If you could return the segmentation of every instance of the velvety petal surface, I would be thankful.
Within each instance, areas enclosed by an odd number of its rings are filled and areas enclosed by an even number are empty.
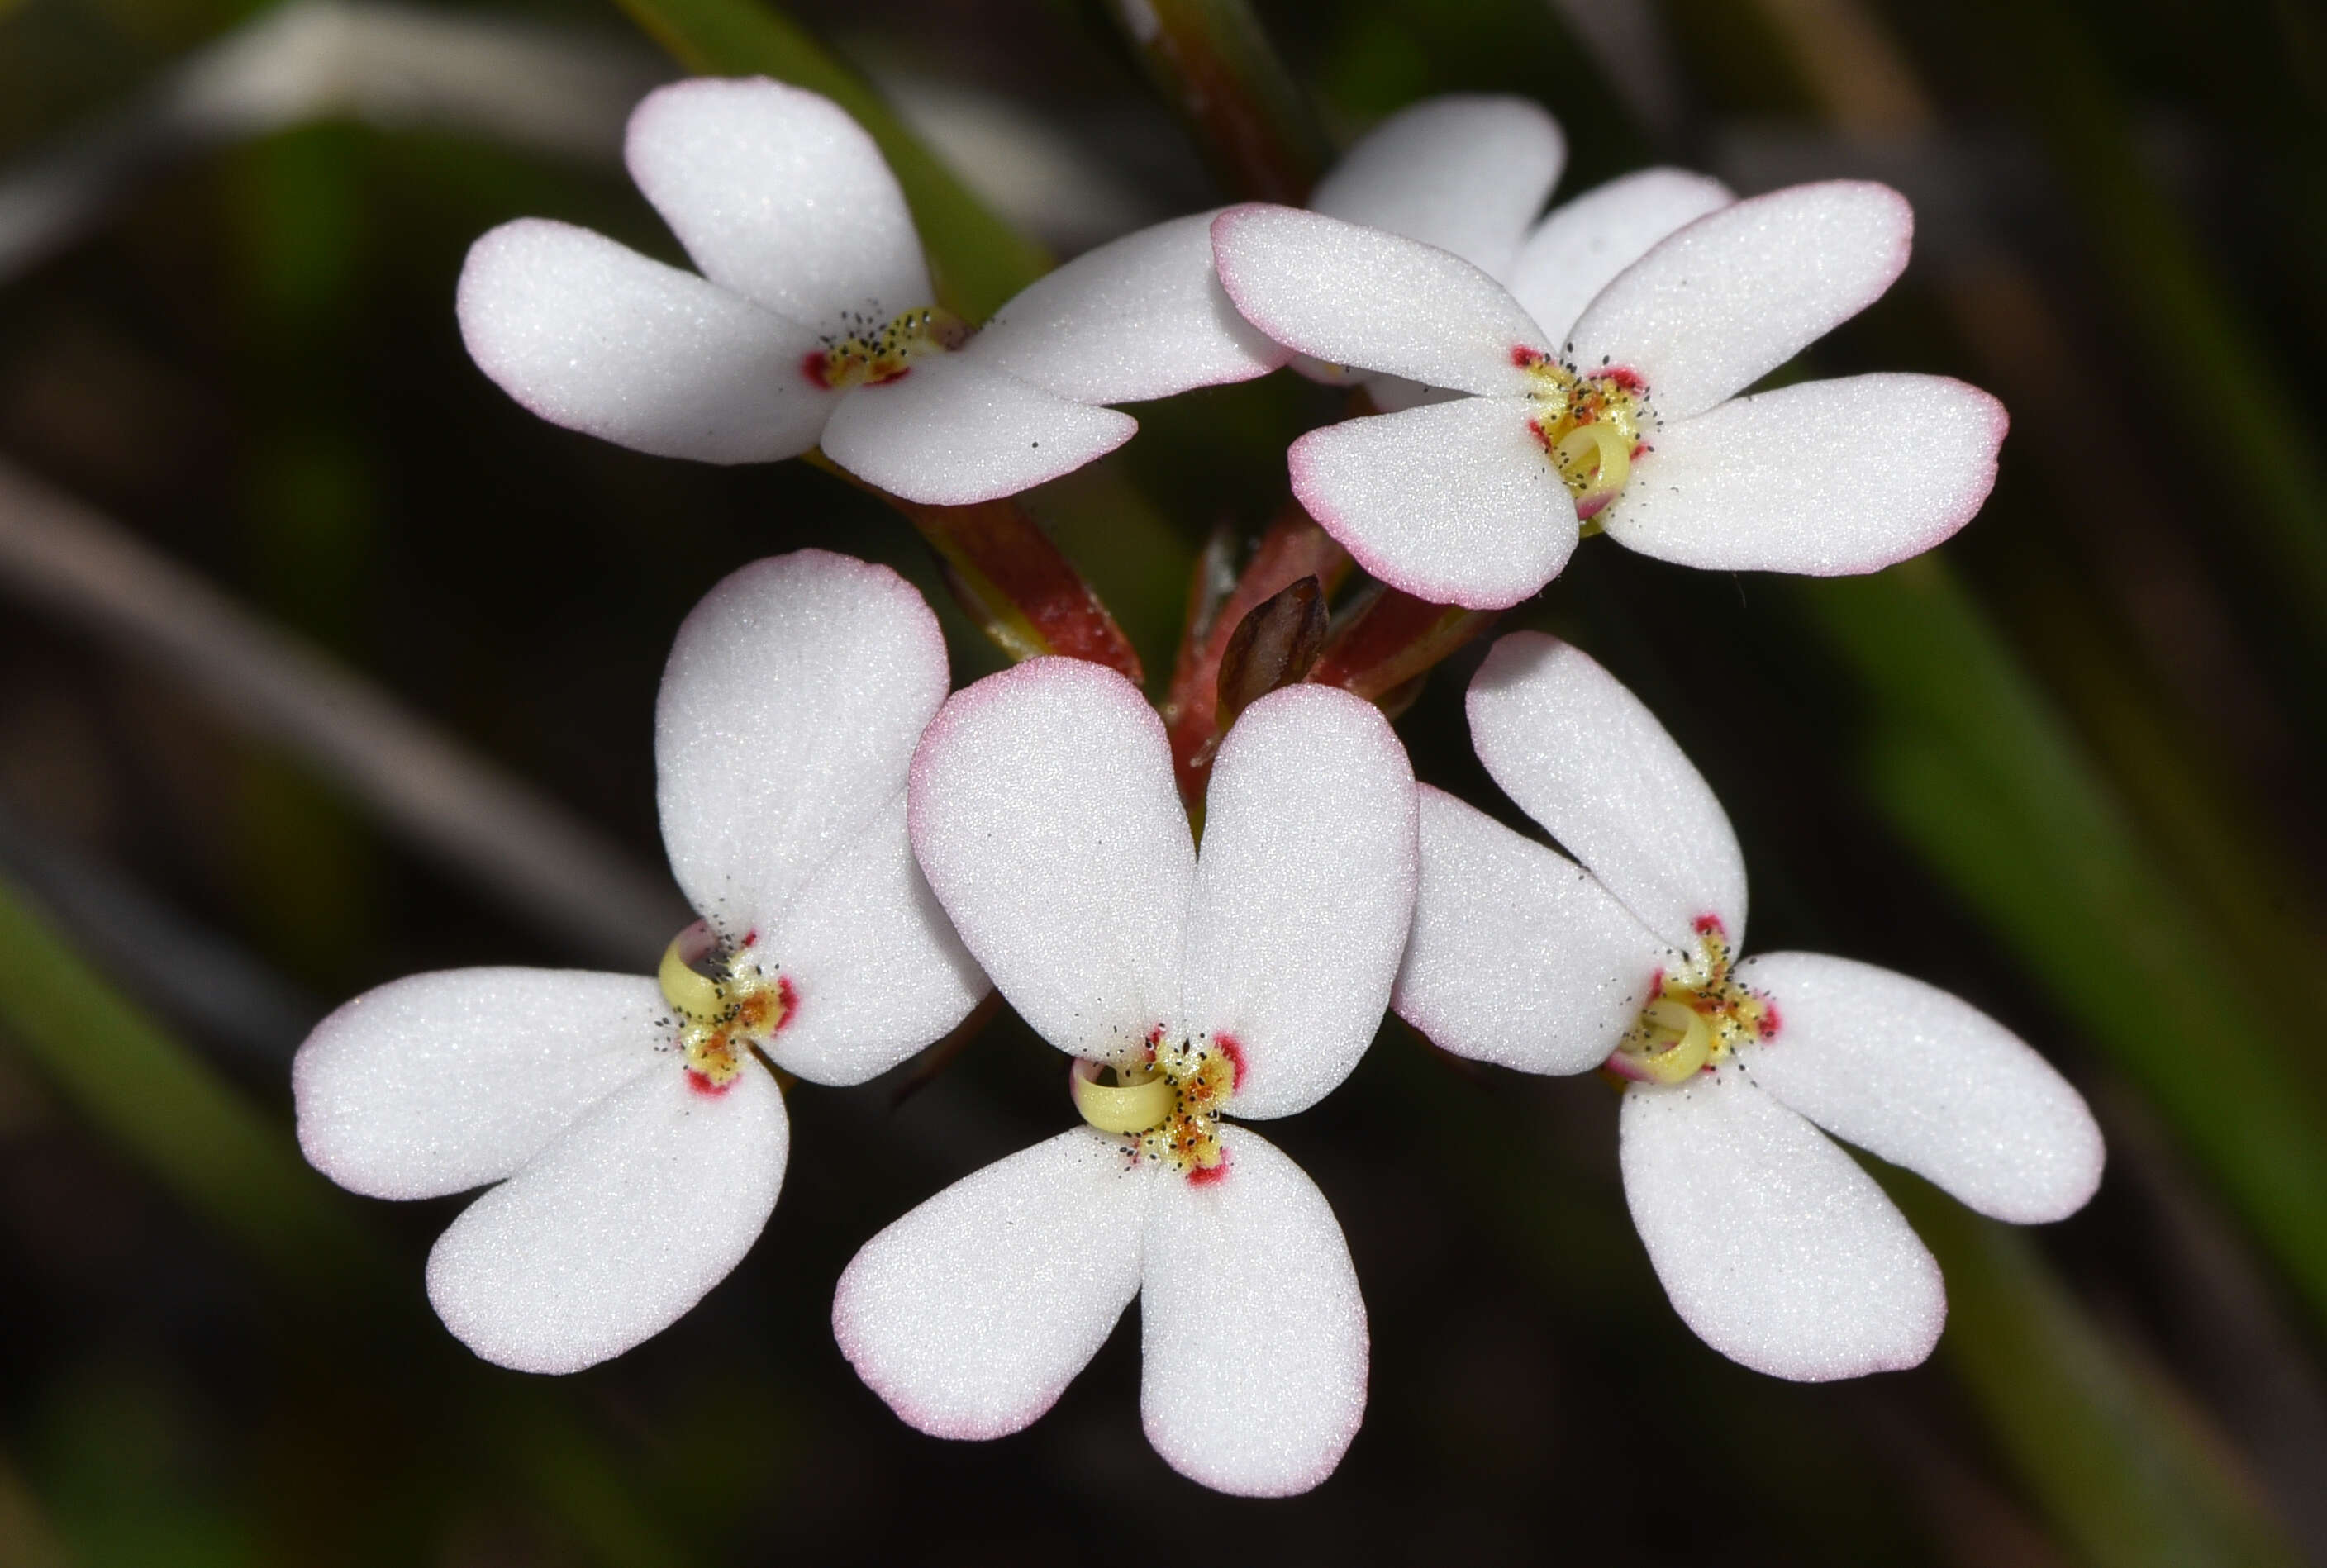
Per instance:
[[[1150,1443],[1176,1470],[1214,1489],[1246,1496],[1287,1496],[1309,1490],[1332,1473],[1361,1423],[1367,1395],[1369,1342],[1364,1305],[1342,1233],[1324,1197],[1299,1167],[1249,1128],[1225,1131],[1226,1175],[1201,1184],[1168,1173],[1159,1180],[1147,1220],[1142,1302],[1143,1348],[1142,1415]]]
[[[1162,1175],[1159,1167],[1130,1159],[1124,1141],[1081,1126],[981,1170],[949,1187],[882,1231],[861,1249],[840,1278],[832,1311],[837,1344],[865,1383],[914,1428],[941,1437],[984,1440],[1020,1430],[1044,1413],[1102,1345],[1140,1285],[1145,1216]]]
[[[1534,101],[1516,96],[1447,94],[1423,100],[1390,117],[1355,144],[1315,187],[1307,204],[1315,212],[1398,235],[1449,251],[1493,275],[1502,276],[1523,236],[1551,192],[1565,164],[1565,145],[1557,123]]]
[[[1504,275],[1513,294],[1554,343],[1561,343],[1594,297],[1612,280],[1656,244],[1687,224],[1734,201],[1734,195],[1716,179],[1678,168],[1651,168],[1620,177],[1575,197],[1552,211],[1526,238]]]
[[[1541,633],[1519,632],[1500,639],[1472,680],[1466,704],[1474,751],[1500,788],[1653,932],[1674,946],[1693,953],[1696,920],[1709,915],[1720,919],[1734,950],[1744,941],[1746,881],[1741,852],[1725,814],[1704,780],[1646,705],[1582,650]]]
[[[1239,1069],[1231,1114],[1243,1117],[1274,1117],[1302,1110],[1338,1086],[1354,1067],[1380,1024],[1406,937],[1416,877],[1416,788],[1405,750],[1378,707],[1346,692],[1322,686],[1294,685],[1264,696],[1243,710],[1219,749],[1209,779],[1204,832],[1187,925],[1182,1020],[1188,1030],[1235,1041]]]
[[[925,358],[900,379],[854,390],[834,412],[822,436],[826,455],[864,480],[905,499],[933,505],[966,505],[1011,495],[1073,471],[1122,444],[1136,432],[1136,421],[1121,413],[1059,396],[993,369],[963,352]]]
[[[907,829],[904,790],[901,787],[875,816],[810,874],[758,947],[793,985],[794,1010],[768,1049],[778,1064],[812,1082],[835,1085],[858,1083],[879,1074],[943,1036],[964,1019],[990,985],[961,944],[913,859]]]
[[[1607,535],[1631,548],[1678,564],[1724,570],[1772,570],[1819,575],[1868,573],[1922,553],[1950,537],[1977,513],[1992,487],[2008,417],[1995,398],[1958,380],[1921,375],[1878,374],[1800,384],[1726,402],[1694,417],[1665,425],[1653,434],[1651,450],[1636,459],[1631,481],[1601,517]]]
[[[1444,792],[1425,786],[1420,792],[1421,874],[1412,931],[1391,1003],[1397,1011],[1444,1050],[1529,1072],[1567,1075],[1603,1063],[1650,997],[1653,976],[1669,959],[1669,950],[1581,867]]]
[[[1277,342],[1323,361],[1390,374],[1475,394],[1519,395],[1532,384],[1515,351],[1548,352],[1549,342],[1499,282],[1473,265],[1435,247],[1302,210],[1250,203],[1229,210],[1214,220],[1212,233],[1218,275],[1239,313]]]
[[[1251,379],[1283,366],[1289,353],[1242,318],[1229,302],[1214,272],[1209,213],[1197,213],[1156,225],[1099,247],[1045,275],[1006,303],[963,350],[965,356],[1061,397],[1090,405],[1161,398],[1192,387]]]
[[[456,309],[464,344],[481,370],[520,405],[552,423],[649,453],[723,463],[762,462],[796,455],[815,445],[835,398],[800,373],[801,358],[814,346],[813,333],[692,274],[666,266],[590,231],[549,220],[528,219],[501,225],[472,245],[459,281]]]
[[[1679,1316],[1713,1349],[1754,1370],[1799,1381],[1822,1381],[1916,1366],[1929,1356],[1945,1323],[1945,1295],[1937,1264],[1875,1182],[1826,1135],[1732,1069],[1668,1088],[1627,1087],[1621,1108],[1621,1161],[1628,1205],[1657,1273]]]
[[[1779,953],[1750,958],[1738,969],[1741,981],[1767,994],[1777,1006],[1781,1025],[1773,1039],[1747,1047],[1743,1057],[1756,1085],[1836,1135],[1919,1173],[1984,1215],[2021,1224],[2057,1220],[2081,1209],[2098,1186],[2106,1157],[2101,1134],[2080,1095],[2029,1046],[1992,1019],[1948,992],[1889,970],[1841,958],[1806,953]]]
[[[1182,934],[1195,869],[1195,850],[1173,781],[1166,735],[1156,712],[1123,676],[1094,663],[1055,657],[1038,658],[979,681],[952,697],[929,728],[914,761],[909,799],[911,841],[922,868],[968,948],[1026,1022],[1063,1050],[1097,1059],[1135,1059],[1153,1028],[1177,1023]]]
[[[772,1076],[751,1062],[723,1094],[698,1092],[674,1055],[607,1098],[516,1174],[468,1207],[439,1240],[427,1261],[426,1282],[431,1302],[452,1332],[486,1360],[521,1371],[565,1374],[601,1362],[650,1338],[682,1316],[734,1267],[756,1239],[777,1199],[789,1150],[786,1107]]]
[[[1503,609],[1537,593],[1565,566],[1578,539],[1573,499],[1529,425],[1531,406],[1517,398],[1464,397],[1391,414],[1353,419],[1310,431],[1287,451],[1292,489],[1306,510],[1374,577],[1425,601],[1479,609]]]
[[[1606,359],[1644,378],[1657,416],[1669,423],[1699,413],[1746,387],[1879,298],[1905,267],[1911,239],[1912,212],[1899,193],[1877,183],[1838,181],[1795,186],[1734,203],[1679,229],[1617,276],[1593,301],[1571,331],[1574,362],[1590,368]]]
[[[309,1162],[341,1186],[375,1198],[419,1199],[463,1191],[510,1175],[598,1102],[659,1062],[658,1046],[668,1041],[667,1010],[654,980],[630,975],[507,967],[467,969],[415,975],[375,988],[341,1006],[316,1026],[294,1059],[293,1078],[299,1141]]]
[[[805,877],[845,843],[902,787],[918,735],[944,699],[950,681],[941,631],[920,593],[890,569],[815,549],[756,561],[723,579],[682,623],[665,671],[656,716],[658,798],[664,839],[675,874],[689,901],[731,943],[776,920]]]
[[[934,300],[917,235],[901,191],[869,135],[836,104],[816,93],[764,79],[696,78],[658,89],[640,103],[629,124],[625,157],[633,178],[708,278],[823,334],[877,326]]]

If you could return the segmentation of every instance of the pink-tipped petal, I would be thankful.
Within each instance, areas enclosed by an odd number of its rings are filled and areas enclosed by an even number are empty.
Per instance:
[[[1520,631],[1500,639],[1474,677],[1467,699],[1473,749],[1499,786],[1654,933],[1676,947],[1694,953],[1701,920],[1718,920],[1733,953],[1743,943],[1746,910],[1746,880],[1741,851],[1724,812],[1706,782],[1645,705],[1581,650],[1544,634]]]
[[[1560,343],[1601,290],[1654,246],[1687,224],[1734,201],[1734,193],[1712,177],[1676,168],[1651,168],[1620,177],[1575,197],[1553,210],[1527,238],[1506,274],[1510,290],[1552,342]]]
[[[923,1203],[864,1244],[840,1278],[832,1311],[836,1340],[862,1379],[909,1424],[933,1436],[988,1440],[1020,1430],[1044,1414],[1102,1345],[1139,1287],[1145,1218],[1159,1182],[1161,1168],[1132,1159],[1123,1141],[1082,1126],[986,1167]]]
[[[630,120],[625,155],[633,178],[708,278],[823,334],[879,326],[934,299],[919,240],[902,192],[871,137],[844,110],[818,94],[764,79],[695,79],[660,88],[640,102]]]
[[[1042,277],[1005,304],[964,350],[967,357],[1062,397],[1087,404],[1110,404],[1163,397],[1195,387],[1251,379],[1283,366],[1288,352],[1243,319],[1229,302],[1214,272],[1210,231],[1212,213],[1199,213],[1152,226],[1089,252]]]
[[[1878,374],[1805,383],[1730,401],[1694,417],[1665,425],[1653,434],[1651,449],[1635,460],[1630,482],[1602,516],[1607,535],[1631,549],[1682,565],[1724,570],[1771,570],[1818,575],[1864,574],[1911,557],[1942,543],[1977,513],[1993,485],[2007,415],[1994,397],[1960,381],[1922,375]]]
[[[976,683],[950,699],[930,727],[915,757],[908,802],[912,844],[923,870],[969,950],[1026,1022],[1064,1051],[1098,1059],[1130,1059],[1145,1052],[1150,1031],[1176,1024],[1182,934],[1197,858],[1173,781],[1166,733],[1154,709],[1123,676],[1096,664],[1057,657],[1038,658]]]
[[[654,1067],[671,1032],[656,983],[639,976],[518,968],[476,968],[415,975],[370,990],[340,1007],[317,1025],[294,1060],[293,1078],[299,1141],[311,1164],[344,1188],[373,1197],[415,1199],[458,1192],[508,1177],[605,1097]]]
[[[459,281],[456,309],[464,344],[481,369],[520,405],[554,424],[649,453],[727,464],[771,461],[798,454],[815,445],[835,398],[799,374],[799,361],[814,344],[813,333],[692,274],[654,261],[594,233],[561,223],[528,218],[495,228],[472,245]]]
[[[1757,957],[1740,966],[1738,979],[1771,996],[1780,1022],[1776,1035],[1744,1049],[1746,1069],[1762,1089],[1833,1134],[1925,1177],[1983,1214],[2018,1224],[2054,1221],[2080,1209],[2098,1186],[2106,1157],[2101,1134],[2081,1097],[2029,1046],[1986,1015],[1945,991],[1886,969],[1813,953],[1780,953]]]
[[[1464,397],[1317,428],[1298,439],[1287,452],[1292,488],[1308,513],[1375,578],[1424,600],[1476,609],[1504,609],[1536,593],[1564,568],[1578,539],[1573,499],[1530,425],[1531,406],[1515,398]]]
[[[791,986],[791,1013],[767,1049],[777,1064],[814,1083],[842,1085],[861,1082],[886,1070],[943,1036],[966,1017],[990,985],[960,943],[913,859],[907,830],[904,790],[901,787],[862,828],[812,873],[754,948]]]
[[[715,585],[682,624],[665,670],[656,718],[658,800],[672,869],[691,903],[731,943],[774,923],[808,874],[848,841],[903,784],[914,745],[950,685],[947,657],[938,622],[916,590],[890,569],[815,549],[747,565]]]
[[[1300,1168],[1249,1128],[1225,1131],[1226,1174],[1200,1182],[1167,1173],[1160,1178],[1147,1219],[1142,1301],[1144,1425],[1152,1445],[1176,1470],[1214,1489],[1244,1496],[1282,1497],[1310,1490],[1332,1473],[1361,1423],[1367,1396],[1369,1343],[1364,1304],[1345,1241],[1325,1198]]]
[[[1407,932],[1416,877],[1416,788],[1405,750],[1377,707],[1344,691],[1297,684],[1266,695],[1244,710],[1220,747],[1208,786],[1206,824],[1188,919],[1182,1018],[1189,1030],[1234,1042],[1238,1070],[1231,1113],[1241,1117],[1283,1116],[1311,1106],[1347,1078],[1379,1027]]]
[[[1063,397],[988,367],[964,353],[923,358],[899,379],[858,388],[841,402],[826,427],[822,443],[827,455],[864,481],[891,493],[925,505],[967,505],[1014,494],[1073,471],[1123,444],[1136,432],[1136,422],[1123,413]]]
[[[1881,1189],[1841,1148],[1734,1068],[1707,1073],[1674,1087],[1629,1087],[1622,1103],[1621,1161],[1628,1204],[1654,1267],[1677,1313],[1711,1348],[1753,1370],[1798,1381],[1824,1381],[1918,1366],[1935,1346],[1947,1313],[1938,1265]]]
[[[1556,1075],[1585,1071],[1604,1062],[1650,998],[1656,972],[1674,956],[1589,874],[1572,861],[1513,832],[1453,796],[1426,787],[1421,790],[1421,876],[1411,936],[1392,1001],[1395,1010],[1444,1050],[1524,1071]]]
[[[429,1299],[449,1330],[484,1359],[521,1371],[566,1374],[605,1360],[653,1336],[690,1311],[748,1252],[777,1200],[788,1153],[789,1132],[783,1100],[771,1075],[750,1060],[724,1091],[706,1092],[674,1056],[604,1100],[509,1180],[483,1195],[459,1216],[433,1248],[425,1273]]]
[[[1550,345],[1525,312],[1491,275],[1448,252],[1387,232],[1290,208],[1252,203],[1226,210],[1212,224],[1218,275],[1240,313],[1280,344],[1328,363],[1387,373],[1475,394],[1516,396],[1532,386],[1528,357],[1548,353]]]
[[[1307,205],[1315,212],[1399,235],[1451,252],[1493,275],[1502,276],[1528,226],[1541,210],[1565,165],[1565,142],[1556,119],[1532,100],[1513,96],[1448,94],[1423,100],[1390,117],[1353,145],[1313,191]]]
[[[1606,363],[1631,370],[1645,379],[1657,416],[1669,424],[1701,412],[1743,388],[1880,298],[1906,266],[1912,233],[1912,210],[1897,192],[1876,183],[1837,181],[1791,187],[1722,208],[1673,233],[1614,279],[1591,303],[1570,333],[1573,361],[1588,371]]]

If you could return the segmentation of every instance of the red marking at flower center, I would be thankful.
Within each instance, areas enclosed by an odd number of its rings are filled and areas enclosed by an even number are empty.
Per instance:
[[[1232,1069],[1231,1093],[1240,1092],[1247,1073],[1247,1060],[1239,1042],[1228,1034],[1220,1033],[1214,1036],[1214,1041],[1229,1062]]]
[[[1622,367],[1615,367],[1603,369],[1596,374],[1598,378],[1629,392],[1638,393],[1645,390],[1645,381],[1637,372]]]
[[[802,359],[800,369],[810,383],[821,389],[831,390],[832,387],[829,372],[829,358],[826,350],[818,350],[808,352]]]
[[[1781,1017],[1778,1007],[1774,1001],[1764,997],[1763,1009],[1758,1036],[1764,1041],[1775,1039],[1781,1026]]]
[[[732,1077],[727,1083],[716,1083],[705,1074],[694,1068],[688,1067],[682,1072],[689,1088],[696,1094],[707,1098],[717,1098],[723,1097],[733,1087],[734,1080]]]
[[[1514,344],[1510,350],[1510,361],[1514,367],[1524,369],[1532,369],[1545,363],[1549,356],[1543,351],[1522,344]]]
[[[1186,1179],[1192,1186],[1202,1187],[1214,1185],[1225,1180],[1229,1171],[1229,1162],[1224,1150],[1220,1162],[1209,1167],[1198,1166],[1189,1171]]]
[[[1725,926],[1717,914],[1707,913],[1698,917],[1692,922],[1692,929],[1699,937],[1713,936],[1725,939]]]

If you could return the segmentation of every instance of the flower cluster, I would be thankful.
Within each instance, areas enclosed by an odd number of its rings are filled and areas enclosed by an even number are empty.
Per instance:
[[[2098,1181],[2102,1143],[2076,1091],[2001,1024],[1922,983],[1836,957],[1743,953],[1743,858],[1720,804],[1649,711],[1579,649],[1525,630],[1495,643],[1469,687],[1470,734],[1481,762],[1565,855],[1416,780],[1384,713],[1285,654],[1282,679],[1223,719],[1194,833],[1164,724],[1132,682],[1101,665],[1043,656],[952,693],[936,618],[888,570],[811,550],[749,565],[715,587],[678,631],[656,714],[659,806],[673,872],[697,913],[651,978],[503,968],[417,975],[359,996],[316,1029],[294,1069],[301,1141],[315,1165],[358,1192],[411,1199],[487,1187],[435,1246],[427,1288],[447,1327],[487,1359],[543,1373],[589,1367],[669,1326],[739,1262],[776,1202],[789,1146],[785,1082],[859,1083],[948,1034],[991,986],[1068,1060],[1061,1133],[943,1190],[867,1242],[836,1283],[833,1331],[864,1382],[915,1428],[956,1439],[1017,1432],[1047,1410],[1139,1298],[1145,1431],[1170,1465],[1225,1492],[1290,1495],[1332,1473],[1363,1418],[1369,1342],[1357,1272],[1325,1195],[1250,1124],[1305,1110],[1347,1078],[1392,1010],[1446,1050],[1533,1073],[1603,1072],[1621,1086],[1623,1185],[1648,1254],[1681,1319],[1724,1355],[1790,1379],[1842,1377],[1920,1362],[1945,1318],[1938,1268],[1877,1184],[1827,1133],[1923,1175],[1982,1213],[2028,1223],[2073,1213]],[[1359,144],[1302,209],[1250,205],[1159,224],[1061,267],[975,327],[939,304],[898,186],[865,134],[827,100],[768,81],[693,81],[654,93],[631,120],[629,165],[701,272],[668,267],[578,229],[524,219],[478,241],[459,290],[462,330],[483,370],[546,418],[655,453],[734,463],[822,451],[872,486],[922,506],[991,501],[1067,471],[1122,443],[1135,426],[1111,406],[1293,367],[1363,387],[1380,412],[1311,432],[1288,454],[1294,494],[1375,579],[1435,604],[1500,610],[1537,592],[1591,531],[1679,564],[1822,573],[1868,571],[1930,547],[1968,519],[1992,484],[2004,415],[1984,392],[1935,377],[1886,376],[1746,389],[1885,290],[1906,264],[1909,210],[1882,186],[1815,183],[1742,201],[1703,175],[1650,169],[1540,212],[1561,172],[1560,132],[1531,104],[1462,97],[1417,105]]]

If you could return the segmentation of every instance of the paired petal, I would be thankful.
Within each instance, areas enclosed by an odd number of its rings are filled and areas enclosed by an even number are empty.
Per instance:
[[[908,803],[912,845],[925,873],[967,947],[1026,1022],[1064,1051],[1098,1059],[1131,1059],[1145,1050],[1149,1030],[1176,1022],[1182,934],[1197,858],[1175,785],[1163,723],[1135,687],[1111,668],[1051,656],[987,677],[953,695],[930,726],[914,758]]]
[[[1565,1074],[1586,1070],[1606,1060],[1650,997],[1654,975],[1670,952],[1581,866],[1514,832],[1451,795],[1425,786],[1420,792],[1421,875],[1411,936],[1391,1004],[1439,1048],[1530,1073]]]
[[[993,369],[965,353],[941,353],[924,358],[900,378],[858,388],[842,401],[824,430],[826,455],[869,483],[909,500],[930,505],[967,505],[1020,492],[1082,466],[1128,441],[1138,426],[1129,415],[1056,395]]]
[[[715,587],[683,622],[666,668],[655,721],[659,807],[673,871],[691,903],[731,943],[775,920],[807,875],[855,834],[902,785],[916,741],[945,696],[950,678],[939,624],[917,592],[890,569],[813,549],[747,565]]]
[[[1143,1422],[1151,1444],[1174,1469],[1210,1488],[1238,1495],[1274,1497],[1306,1492],[1330,1476],[1360,1426],[1366,1403],[1369,1344],[1363,1302],[1343,1236],[1324,1197],[1300,1168],[1249,1128],[1225,1131],[1226,1175],[1204,1183],[1166,1177],[1158,1181],[1147,1220],[1143,1288]]]
[[[1020,1430],[1043,1414],[1101,1346],[1140,1286],[1145,1216],[1162,1179],[1157,1167],[1132,1159],[1124,1143],[1083,1126],[999,1162],[954,1184],[884,1229],[860,1250],[839,1279],[833,1311],[835,1338],[859,1376],[908,1423],[933,1436],[991,1439]]]
[[[989,989],[989,983],[962,946],[914,861],[907,831],[905,792],[901,787],[874,817],[809,875],[759,946],[792,985],[792,1012],[768,1048],[777,1063],[809,1081],[831,1085],[855,1084],[877,1075],[939,1038],[962,1021]]]
[[[1661,240],[1687,224],[1734,201],[1728,188],[1708,176],[1674,168],[1650,168],[1621,177],[1575,197],[1551,212],[1527,238],[1506,273],[1510,291],[1552,342],[1561,342],[1593,299],[1616,276]]]
[[[470,250],[457,289],[457,313],[465,345],[481,369],[527,409],[553,423],[652,454],[728,464],[795,456],[815,445],[835,398],[801,373],[802,357],[815,346],[814,333],[689,273],[653,261],[599,235],[562,223],[528,218],[502,225],[480,238]]]
[[[670,1038],[666,1006],[653,980],[637,976],[519,968],[474,968],[411,976],[369,991],[337,1009],[316,1027],[294,1059],[293,1080],[299,1140],[309,1162],[343,1188],[374,1197],[416,1199],[462,1191],[509,1176],[598,1102],[658,1064],[657,1048]]]
[[[1038,280],[1006,303],[963,350],[965,357],[1065,398],[1087,404],[1108,404],[1167,397],[1193,387],[1250,379],[1283,366],[1287,352],[1238,315],[1214,275],[1210,214],[1201,212],[1142,229],[1085,254]]]
[[[697,78],[659,89],[640,102],[630,119],[625,155],[631,174],[707,278],[821,334],[878,327],[902,312],[929,304],[935,297],[902,192],[869,135],[839,107],[818,94],[770,80]]]
[[[1820,575],[1867,573],[1917,555],[1944,541],[1975,515],[1991,490],[2007,417],[1995,398],[1960,381],[1922,375],[1879,374],[1800,384],[1724,403],[1699,415],[1663,425],[1635,464],[1631,481],[1602,517],[1607,534],[1630,548],[1682,565],[1725,570],[1775,570]]]
[[[1879,184],[1839,181],[1795,186],[1735,203],[1689,224],[1649,251],[1597,295],[1575,327],[1570,339],[1572,361],[1587,371],[1608,362],[1643,377],[1659,417],[1668,424],[1701,412],[1745,387],[1879,298],[1906,266],[1912,231],[1912,212],[1899,193]]]
[[[1553,117],[1529,98],[1450,93],[1424,100],[1388,117],[1353,145],[1317,185],[1307,202],[1312,210],[1437,247],[1500,277],[1557,181],[1566,157],[1564,136]]]
[[[1372,576],[1420,599],[1476,609],[1503,609],[1534,594],[1564,568],[1578,540],[1573,499],[1529,423],[1530,405],[1513,398],[1467,397],[1320,427],[1300,437],[1287,452],[1292,488],[1304,508]]]
[[[2079,1095],[2029,1046],[1982,1013],[1945,991],[1883,968],[1818,954],[1784,953],[1756,957],[1740,966],[1738,978],[1771,997],[1780,1023],[1775,1038],[1746,1047],[1744,1060],[1754,1084],[1835,1135],[1922,1175],[1981,1213],[2019,1224],[2057,1220],[2080,1209],[2097,1188],[2106,1157],[2099,1130]]]
[[[1529,388],[1529,357],[1549,352],[1549,341],[1499,282],[1470,263],[1431,246],[1313,212],[1257,203],[1229,209],[1213,221],[1212,235],[1219,276],[1239,312],[1278,343],[1323,361],[1397,375],[1435,386],[1481,394],[1517,396]]]
[[[1705,1074],[1668,1089],[1632,1085],[1622,1097],[1621,1162],[1628,1203],[1656,1271],[1680,1317],[1713,1349],[1754,1370],[1799,1381],[1822,1381],[1916,1366],[1929,1356],[1945,1322],[1945,1296],[1938,1265],[1879,1187],[1845,1152],[1734,1069]]]
[[[470,1205],[438,1241],[427,1264],[429,1298],[449,1330],[484,1359],[521,1371],[563,1374],[597,1364],[650,1338],[686,1313],[743,1258],[766,1222],[781,1184],[790,1140],[785,1108],[772,1075],[749,1065],[723,1093],[703,1093],[672,1057],[606,1099],[515,1175]]]
[[[1707,785],[1645,705],[1581,650],[1540,633],[1520,632],[1499,639],[1471,684],[1467,706],[1474,751],[1500,787],[1660,938],[1687,953],[1695,951],[1696,921],[1707,915],[1720,920],[1734,952],[1745,938],[1746,883],[1742,854],[1725,814]]]
[[[1182,1019],[1187,1030],[1235,1041],[1239,1064],[1232,1113],[1244,1118],[1285,1115],[1312,1105],[1346,1078],[1378,1029],[1408,930],[1416,875],[1416,788],[1405,750],[1377,707],[1344,691],[1297,684],[1267,695],[1244,710],[1219,749],[1208,788],[1205,828],[1188,916]]]

